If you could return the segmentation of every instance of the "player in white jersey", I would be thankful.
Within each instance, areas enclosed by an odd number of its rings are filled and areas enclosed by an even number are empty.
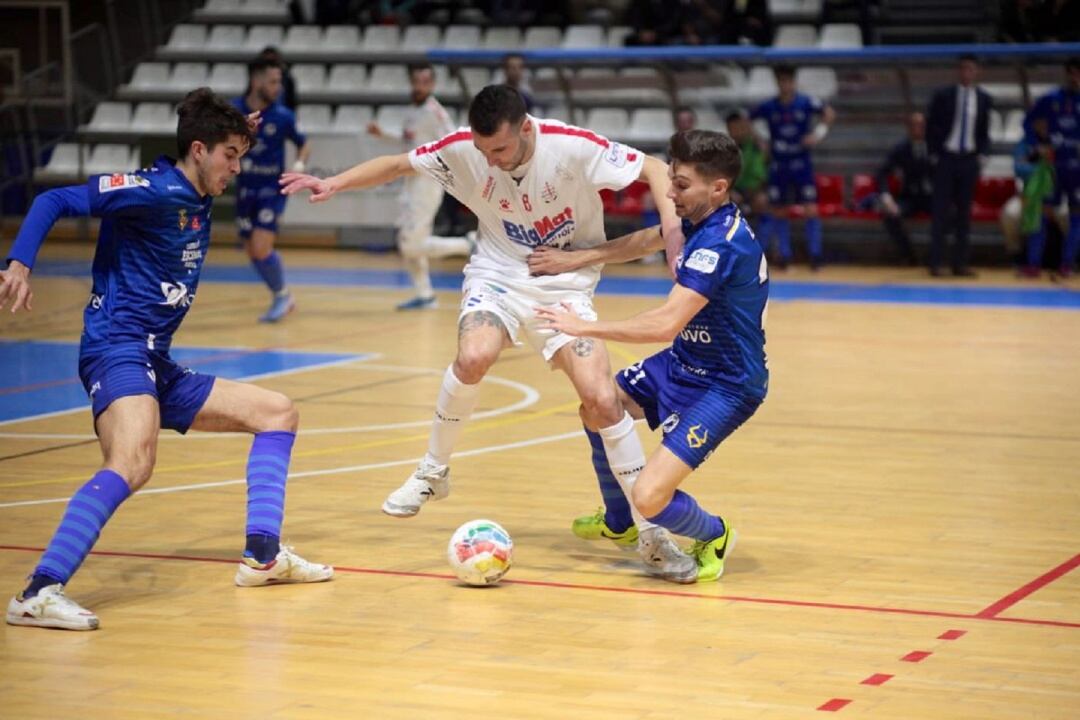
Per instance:
[[[429,259],[459,255],[467,256],[471,252],[472,244],[466,237],[441,237],[432,235],[434,220],[443,199],[444,190],[437,182],[425,176],[418,175],[406,178],[401,196],[401,209],[397,224],[397,238],[398,246],[417,296],[398,305],[399,310],[434,308],[437,304],[430,277]],[[435,81],[434,70],[430,64],[416,64],[409,67],[412,103],[404,119],[401,138],[406,143],[422,145],[435,141],[453,131],[454,125],[445,109],[434,96]],[[368,125],[368,132],[377,137],[391,137],[375,121]]]
[[[456,360],[446,371],[438,398],[426,456],[401,488],[389,494],[382,511],[398,518],[415,515],[425,501],[445,498],[449,492],[448,465],[452,450],[475,405],[481,381],[504,347],[527,340],[551,365],[567,373],[582,402],[581,416],[608,472],[614,474],[629,497],[630,484],[646,460],[631,418],[618,403],[606,347],[600,342],[551,331],[535,318],[534,308],[568,303],[581,317],[596,318],[591,299],[601,270],[599,264],[552,276],[532,277],[526,259],[538,247],[585,249],[606,243],[599,189],[621,189],[640,179],[648,183],[659,212],[670,256],[677,256],[683,241],[682,226],[668,193],[667,163],[580,128],[527,115],[520,93],[506,85],[494,85],[484,88],[470,103],[469,126],[403,155],[378,157],[328,179],[287,172],[281,181],[285,195],[310,189],[313,203],[326,200],[340,190],[372,187],[421,172],[432,177],[477,215],[480,241],[465,270]],[[638,549],[651,573],[663,576],[692,562],[663,530],[636,514]]]

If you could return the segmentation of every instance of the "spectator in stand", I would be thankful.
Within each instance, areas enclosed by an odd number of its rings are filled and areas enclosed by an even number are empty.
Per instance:
[[[717,39],[717,44],[737,44],[744,40],[759,46],[770,46],[772,42],[773,28],[766,0],[717,0],[713,3],[721,17]]]
[[[282,69],[282,93],[277,101],[296,114],[299,104],[299,99],[296,90],[295,82],[279,50],[273,46],[267,46],[257,56],[257,60],[264,60],[274,63]]]
[[[533,92],[526,75],[525,57],[518,53],[512,53],[504,56],[501,69],[503,82],[518,91],[526,105],[527,112],[532,114],[534,106]]]
[[[957,277],[975,277],[969,266],[969,248],[970,220],[974,191],[980,174],[981,162],[990,149],[989,118],[993,103],[990,95],[975,85],[979,67],[974,55],[963,55],[958,61],[958,84],[940,88],[932,97],[927,115],[927,144],[934,169],[931,236],[931,244],[928,261],[930,274],[938,278],[945,274],[942,268],[946,246],[945,233],[951,214],[955,214],[955,238],[951,258],[952,274]]]
[[[763,218],[768,208],[767,184],[768,174],[765,151],[754,134],[749,114],[740,108],[729,112],[725,119],[728,133],[740,148],[742,159],[741,171],[730,194],[731,198],[740,208],[744,215]]]
[[[879,191],[878,204],[886,230],[905,260],[912,266],[918,263],[910,238],[904,226],[904,219],[920,213],[931,214],[933,194],[932,173],[926,142],[926,122],[923,113],[917,112],[908,117],[906,139],[895,145],[877,174],[876,178]],[[897,173],[900,177],[900,188],[897,198],[892,195],[889,188],[889,179]]]
[[[625,46],[648,46],[668,44],[679,37],[682,27],[682,10],[680,5],[663,0],[632,0],[626,12],[624,23],[634,29],[624,42]]]

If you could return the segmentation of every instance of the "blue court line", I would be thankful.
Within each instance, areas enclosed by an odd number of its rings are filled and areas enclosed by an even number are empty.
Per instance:
[[[0,366],[5,370],[0,376],[0,423],[44,414],[68,411],[87,407],[90,403],[76,374],[78,361],[78,343],[66,342],[22,341],[0,340]],[[306,352],[286,350],[259,350],[240,348],[186,347],[172,349],[171,355],[178,364],[191,367],[199,372],[232,379],[248,379],[335,363],[364,359],[371,355],[344,353]]]
[[[776,301],[804,300],[817,302],[911,304],[1037,308],[1080,309],[1080,291],[1062,287],[1000,287],[887,283],[875,285],[835,282],[797,282],[774,279],[770,287],[770,299]],[[287,266],[289,284],[341,287],[370,287],[406,289],[412,286],[404,271],[380,269],[320,268],[300,266]],[[665,278],[605,276],[601,280],[597,289],[600,294],[666,296],[671,288],[671,281]],[[211,282],[262,283],[250,267],[234,265],[209,265],[204,268],[201,280]],[[35,266],[34,274],[40,276],[89,277],[89,265],[84,263],[42,261]],[[461,273],[435,272],[432,276],[433,287],[442,290],[461,290]]]

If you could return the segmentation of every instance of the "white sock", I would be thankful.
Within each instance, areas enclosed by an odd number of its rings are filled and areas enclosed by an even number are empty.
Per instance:
[[[423,255],[430,258],[440,258],[454,256],[469,256],[471,249],[471,244],[463,237],[428,236],[423,242],[422,251]]]
[[[638,475],[645,465],[646,460],[642,445],[634,427],[634,420],[628,413],[624,413],[622,420],[615,425],[605,428],[600,428],[598,432],[602,439],[609,464],[630,505],[632,515],[640,532],[655,526],[643,517],[633,504],[632,489]]]
[[[445,373],[437,402],[427,456],[427,460],[436,465],[448,465],[453,448],[465,424],[468,421],[475,406],[480,387],[479,383],[471,385],[462,383],[455,375],[451,365]]]
[[[429,298],[434,295],[430,276],[428,258],[421,256],[405,256],[403,259],[407,271],[418,296],[424,298]]]

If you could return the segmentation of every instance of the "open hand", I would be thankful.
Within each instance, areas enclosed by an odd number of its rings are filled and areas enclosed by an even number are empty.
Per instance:
[[[29,281],[29,268],[21,263],[13,260],[7,270],[0,270],[0,310],[4,307],[8,301],[12,301],[11,313],[17,312],[20,308],[24,308],[28,311],[32,310],[31,303],[33,295]]]
[[[336,193],[336,189],[326,180],[308,174],[291,172],[283,173],[279,181],[281,195],[292,195],[304,190],[308,190],[312,192],[309,202],[314,203],[324,202],[329,199]]]
[[[540,307],[536,309],[535,314],[540,321],[542,327],[569,335],[578,337],[586,335],[590,322],[582,319],[574,311],[569,303],[563,302],[558,307],[554,306]]]
[[[526,258],[530,273],[532,276],[554,275],[578,269],[581,265],[576,261],[573,252],[559,249],[549,246],[540,246]]]

